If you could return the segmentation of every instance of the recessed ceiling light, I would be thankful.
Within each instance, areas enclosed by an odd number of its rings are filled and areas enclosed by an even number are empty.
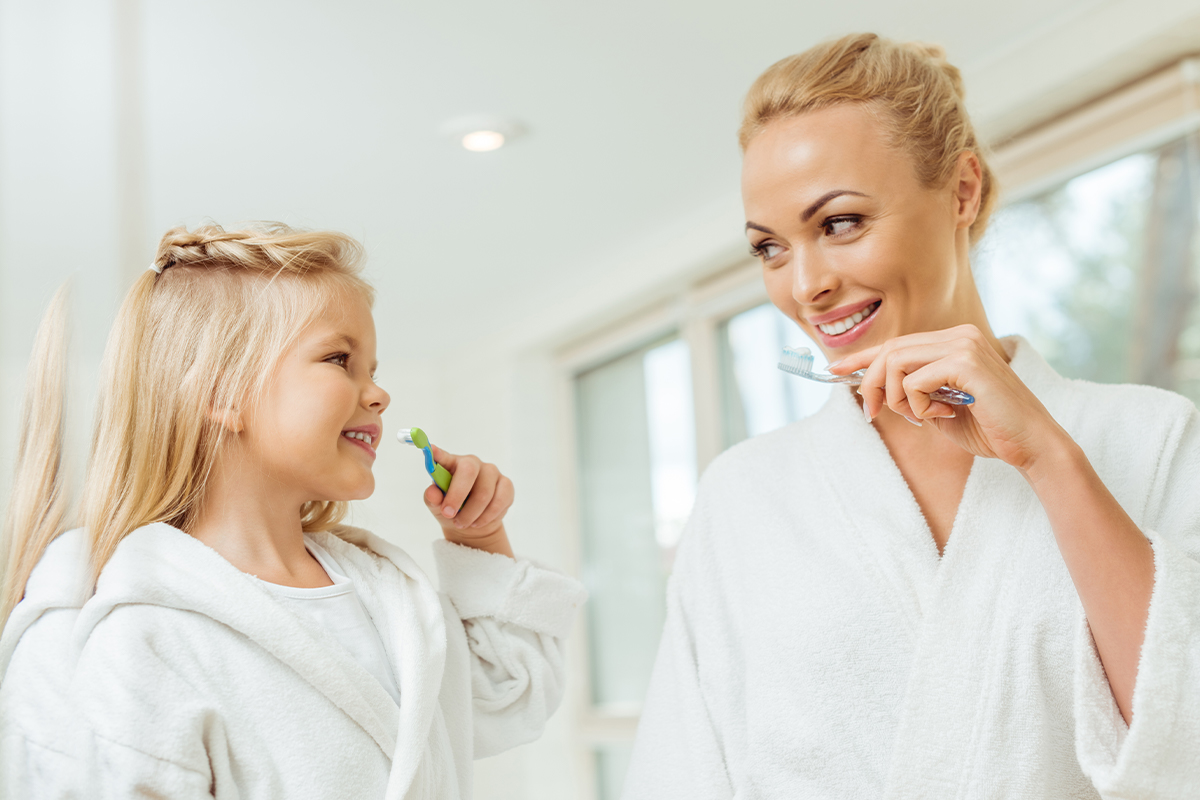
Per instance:
[[[484,115],[473,115],[456,118],[448,121],[441,126],[442,134],[455,141],[467,150],[475,152],[486,152],[498,149],[526,132],[525,126],[516,120]]]
[[[461,140],[462,146],[469,151],[480,152],[485,152],[497,149],[504,145],[505,137],[503,133],[491,130],[479,130],[465,134]]]

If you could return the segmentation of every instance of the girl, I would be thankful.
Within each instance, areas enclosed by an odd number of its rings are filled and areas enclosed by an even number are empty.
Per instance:
[[[87,737],[71,745],[81,765],[78,789],[107,797],[470,797],[472,760],[535,739],[563,695],[563,640],[584,594],[577,581],[512,557],[503,521],[513,497],[512,483],[491,464],[435,450],[435,456],[454,476],[445,495],[432,485],[424,498],[446,537],[435,545],[441,594],[403,551],[364,531],[339,524],[349,500],[368,497],[374,489],[372,467],[390,397],[374,383],[375,347],[371,289],[358,274],[359,246],[339,234],[299,232],[277,225],[241,231],[175,229],[164,236],[152,267],[129,292],[111,336],[82,512],[97,586],[72,626],[71,694]],[[38,534],[26,536],[17,553],[37,547]]]
[[[774,304],[819,343],[840,374],[867,369],[858,393],[839,386],[818,414],[727,451],[708,469],[671,578],[666,626],[626,785],[628,798],[834,797],[889,798],[1195,798],[1200,792],[1200,417],[1189,400],[1154,388],[1093,384],[1061,378],[1021,338],[998,339],[991,331],[972,277],[969,247],[982,236],[997,190],[964,108],[960,76],[936,48],[892,43],[866,33],[827,43],[770,67],[749,90],[741,133],[746,230]],[[952,407],[929,396],[946,384],[975,396],[974,405]]]

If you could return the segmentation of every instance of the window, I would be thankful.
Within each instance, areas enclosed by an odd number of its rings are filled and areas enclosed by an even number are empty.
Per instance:
[[[1104,382],[1129,382],[1161,386],[1200,401],[1200,318],[1196,303],[1196,157],[1200,143],[1188,136],[1120,159],[1000,210],[973,261],[995,333],[1021,333],[1063,375]]]

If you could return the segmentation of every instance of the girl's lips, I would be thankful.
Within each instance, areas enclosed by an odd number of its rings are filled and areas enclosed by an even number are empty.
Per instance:
[[[363,441],[358,439],[354,439],[344,436],[340,436],[341,439],[361,449],[370,454],[372,460],[374,460],[377,455],[374,449]]]
[[[814,325],[813,329],[820,342],[827,347],[832,348],[844,347],[853,343],[863,336],[872,325],[882,306],[882,302],[879,300],[879,304],[871,314],[849,329],[839,334],[833,335],[826,334]]]

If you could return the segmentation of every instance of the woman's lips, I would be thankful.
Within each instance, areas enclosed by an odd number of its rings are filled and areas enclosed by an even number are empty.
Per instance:
[[[881,301],[875,301],[876,305],[869,315],[848,329],[838,334],[827,334],[814,324],[813,327],[814,331],[823,345],[830,348],[839,348],[852,344],[864,335],[871,326],[877,316],[882,303]]]

